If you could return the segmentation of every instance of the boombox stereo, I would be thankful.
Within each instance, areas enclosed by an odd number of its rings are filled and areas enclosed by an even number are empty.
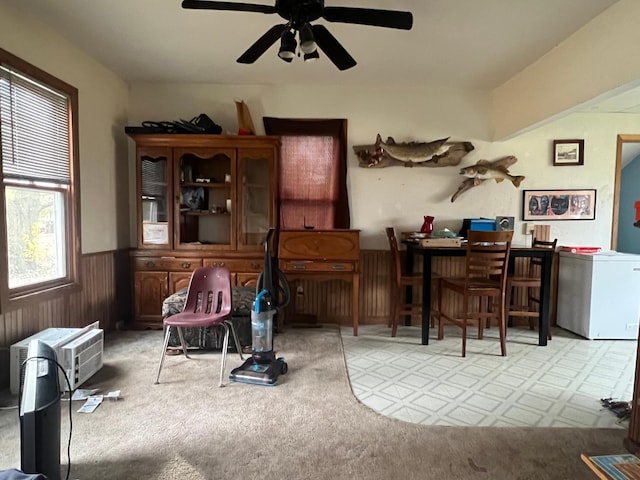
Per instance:
[[[514,230],[514,223],[515,217],[511,216],[496,216],[496,230],[501,231]]]

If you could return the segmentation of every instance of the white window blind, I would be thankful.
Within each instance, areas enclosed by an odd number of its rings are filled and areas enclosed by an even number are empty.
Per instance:
[[[67,95],[56,91],[4,65],[0,65],[0,126],[2,145],[2,166],[4,178],[61,184],[67,186],[70,182],[70,164],[69,99]]]

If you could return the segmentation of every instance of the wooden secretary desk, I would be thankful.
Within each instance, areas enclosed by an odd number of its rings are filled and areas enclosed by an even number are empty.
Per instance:
[[[341,280],[350,281],[352,285],[352,310],[353,332],[354,336],[358,335],[359,313],[359,289],[360,277],[359,258],[360,254],[359,239],[359,230],[339,229],[328,230],[303,229],[299,230],[281,230],[279,234],[278,255],[279,267],[289,280],[303,279],[312,280]]]

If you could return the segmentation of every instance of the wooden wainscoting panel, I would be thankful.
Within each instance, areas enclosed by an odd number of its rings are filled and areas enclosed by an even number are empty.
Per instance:
[[[52,327],[65,328],[85,326],[98,320],[102,329],[111,330],[116,327],[116,323],[126,321],[131,313],[131,277],[129,271],[129,251],[114,251],[83,255],[80,259],[81,279],[82,285],[80,289],[71,293],[66,292],[59,296],[46,301],[30,304],[22,308],[0,314],[0,348],[7,349],[10,345],[44,329]],[[0,356],[0,388],[8,386],[8,354]]]
[[[291,303],[286,313],[286,318],[299,314],[316,316],[319,323],[335,323],[351,325],[351,284],[343,281],[318,281],[296,280],[291,283]],[[388,323],[390,286],[390,254],[388,250],[360,250],[360,324],[384,324]],[[464,257],[434,257],[433,262],[433,272],[442,276],[464,276],[465,268]],[[460,295],[453,295],[448,292],[443,298],[443,308],[458,313],[462,312],[462,299]],[[555,324],[554,318],[556,296],[555,289],[557,274],[557,260],[554,266],[551,305],[551,325]],[[516,272],[525,273],[528,266],[525,259],[517,259]],[[414,271],[422,271],[422,258],[417,256],[414,267]],[[304,294],[299,297],[295,291],[298,285],[302,286]],[[421,302],[421,291],[414,291],[414,299]],[[412,325],[420,326],[420,318],[413,318]],[[516,319],[517,322],[528,321],[525,319]]]
[[[383,318],[385,323],[389,315],[391,274],[391,254],[387,251],[362,251],[360,261],[361,270],[360,289],[360,321],[362,324],[375,323],[380,323],[380,319]]]

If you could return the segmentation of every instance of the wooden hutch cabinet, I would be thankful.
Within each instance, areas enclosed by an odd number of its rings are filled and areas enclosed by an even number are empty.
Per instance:
[[[132,252],[134,279],[134,328],[162,328],[161,310],[163,301],[167,296],[188,285],[193,270],[200,266],[222,265],[230,269],[233,285],[255,285],[264,261],[264,241],[269,228],[277,225],[277,161],[279,153],[279,138],[272,136],[239,136],[184,134],[130,134],[136,145],[137,249]]]

